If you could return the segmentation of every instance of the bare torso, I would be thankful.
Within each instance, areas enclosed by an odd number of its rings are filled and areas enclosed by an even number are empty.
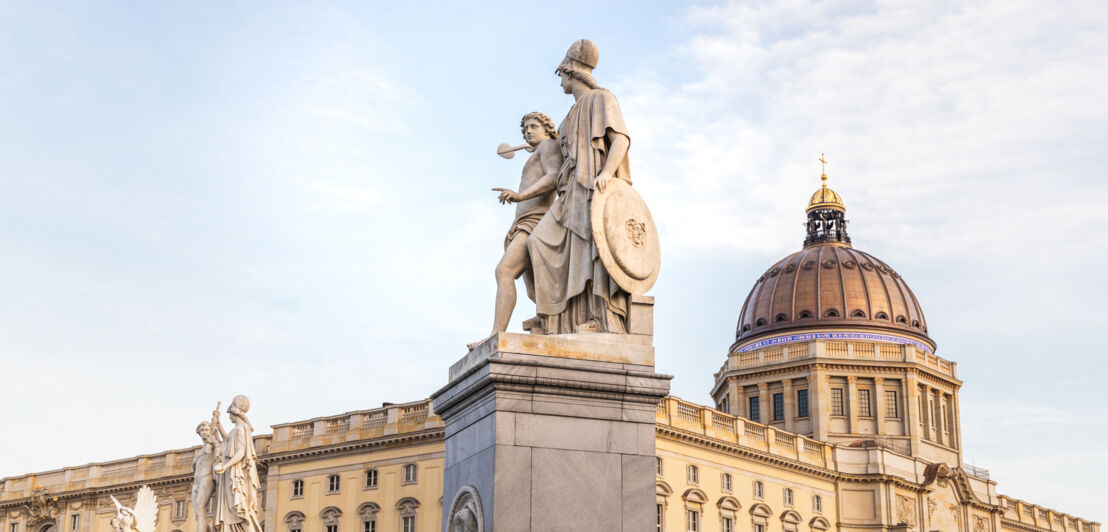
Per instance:
[[[548,138],[542,141],[530,156],[523,167],[520,184],[517,190],[524,191],[543,177],[544,173],[542,166],[542,157],[550,155],[552,149],[555,153],[560,151],[556,141]],[[556,194],[555,189],[545,194],[532,198],[517,203],[516,219],[533,212],[545,212],[552,203]]]

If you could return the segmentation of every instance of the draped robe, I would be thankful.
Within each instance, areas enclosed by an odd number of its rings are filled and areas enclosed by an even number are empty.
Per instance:
[[[605,89],[598,88],[588,91],[577,100],[559,127],[559,142],[564,161],[557,178],[558,197],[527,240],[534,278],[536,307],[546,334],[574,333],[591,320],[598,332],[624,333],[629,295],[612,280],[598,255],[592,233],[590,210],[596,176],[604,166],[610,146],[609,132],[621,134],[630,138],[617,101],[613,95]],[[625,156],[615,171],[614,177],[631,183],[628,160]]]

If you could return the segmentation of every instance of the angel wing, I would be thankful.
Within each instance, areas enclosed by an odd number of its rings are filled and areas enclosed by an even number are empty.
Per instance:
[[[154,532],[155,528],[158,511],[156,496],[151,488],[147,486],[142,486],[137,493],[134,509],[133,507],[134,523],[133,528],[139,532]]]

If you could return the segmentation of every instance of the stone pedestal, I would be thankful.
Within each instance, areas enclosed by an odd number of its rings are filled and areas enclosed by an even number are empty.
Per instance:
[[[651,336],[643,334],[532,335],[501,333],[488,340],[450,368],[450,383],[433,395],[435,411],[444,421],[446,438],[443,507],[443,530],[448,530],[454,513],[477,497],[480,505],[458,519],[480,514],[484,531],[513,532],[559,530],[648,532],[655,527],[655,419],[657,402],[668,393],[670,376],[654,374]]]

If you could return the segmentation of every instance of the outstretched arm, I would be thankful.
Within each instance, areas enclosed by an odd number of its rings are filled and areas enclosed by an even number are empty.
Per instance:
[[[544,174],[540,179],[530,186],[517,193],[505,188],[493,188],[492,190],[500,192],[499,201],[503,204],[523,201],[546,194],[555,188],[557,176],[564,161],[556,141],[549,139],[543,141],[538,148],[540,159],[540,164]]]
[[[604,188],[626,156],[630,143],[630,139],[625,135],[610,129],[607,132],[607,138],[610,144],[605,164],[596,178],[596,189],[602,193]]]

